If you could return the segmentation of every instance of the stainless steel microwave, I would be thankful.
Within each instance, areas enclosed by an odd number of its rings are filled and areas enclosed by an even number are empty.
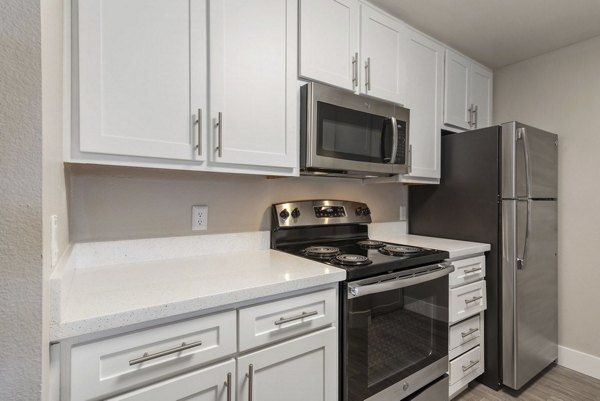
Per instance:
[[[354,177],[385,176],[408,173],[410,168],[409,123],[410,111],[398,105],[357,95],[351,92],[316,83],[309,83],[301,87],[301,146],[300,163],[301,173],[305,175],[328,175]]]

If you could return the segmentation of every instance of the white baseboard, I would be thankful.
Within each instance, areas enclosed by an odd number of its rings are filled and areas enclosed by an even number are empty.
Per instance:
[[[599,379],[600,379],[600,357],[598,357],[575,350],[562,346],[558,346],[558,364],[565,367],[586,375]]]

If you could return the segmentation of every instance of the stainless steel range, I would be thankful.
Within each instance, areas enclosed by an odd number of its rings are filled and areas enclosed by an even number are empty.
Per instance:
[[[371,211],[365,203],[331,200],[312,200],[276,204],[272,206],[271,248],[347,270],[347,280],[340,284],[340,392],[342,401],[444,400],[448,395],[448,383],[446,374],[448,363],[448,275],[454,268],[442,262],[449,257],[448,252],[391,243],[368,238],[368,225],[371,221]]]

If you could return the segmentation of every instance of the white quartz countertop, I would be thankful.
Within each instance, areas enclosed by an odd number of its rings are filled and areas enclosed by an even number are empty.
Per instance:
[[[246,301],[345,280],[346,272],[343,270],[273,250],[264,249],[200,255],[190,257],[140,261],[104,266],[79,268],[63,272],[63,277],[55,277],[55,286],[60,285],[57,302],[52,313],[50,337],[54,341],[129,325],[233,304]]]
[[[455,259],[483,253],[489,251],[491,248],[490,244],[457,240],[444,238],[432,237],[407,234],[405,225],[397,223],[380,223],[378,224],[372,224],[369,228],[369,234],[370,238],[382,241],[414,246],[443,250],[449,252],[449,259]]]

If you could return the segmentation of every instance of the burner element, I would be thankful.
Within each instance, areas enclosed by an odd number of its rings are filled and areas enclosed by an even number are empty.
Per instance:
[[[308,256],[322,258],[329,258],[338,254],[339,252],[339,248],[327,246],[310,246],[302,251]]]
[[[419,253],[425,251],[421,248],[413,247],[409,246],[397,245],[388,245],[379,249],[380,253],[392,256],[407,256],[413,254]]]
[[[366,257],[361,255],[349,254],[338,255],[330,261],[335,264],[339,264],[345,266],[360,266],[367,265],[372,263],[372,261]]]
[[[357,242],[358,245],[364,248],[371,249],[379,248],[384,246],[386,245],[382,242],[374,240],[363,240]]]

